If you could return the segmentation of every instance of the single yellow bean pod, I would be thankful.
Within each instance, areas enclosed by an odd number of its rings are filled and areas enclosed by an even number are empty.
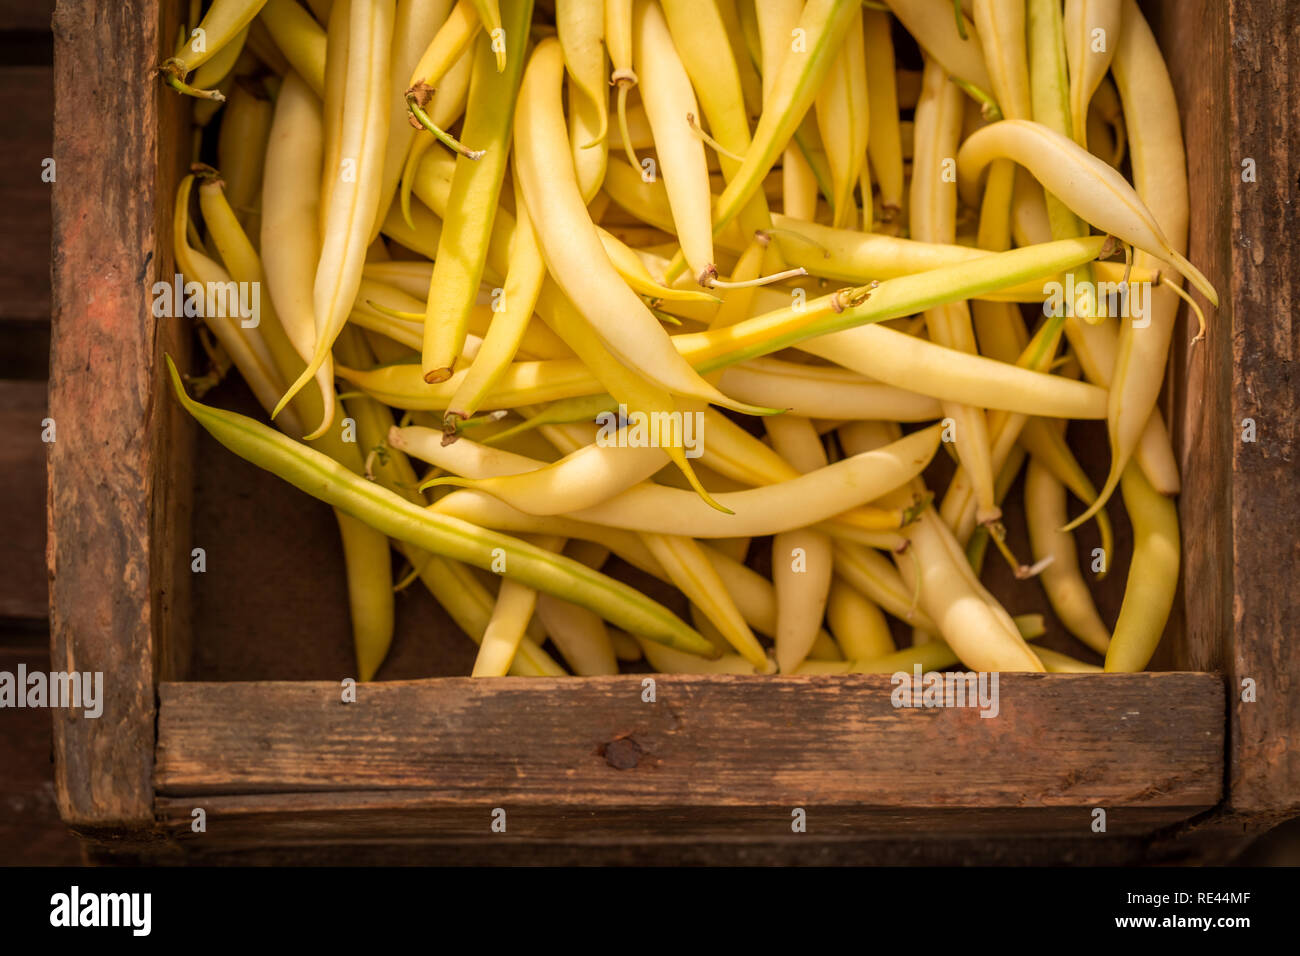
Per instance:
[[[1122,0],[1065,0],[1063,16],[1065,47],[1069,70],[1069,96],[1073,139],[1081,146],[1087,146],[1088,104],[1109,68],[1119,42],[1123,10]]]
[[[701,378],[675,350],[656,318],[617,273],[603,249],[583,201],[568,153],[560,98],[563,61],[558,41],[544,40],[535,49],[523,79],[515,123],[518,186],[528,209],[552,278],[618,360],[637,369],[647,380],[668,391],[755,414],[756,408],[727,398]]]
[[[536,602],[536,613],[554,643],[574,674],[581,676],[598,676],[618,673],[618,665],[613,646],[603,621],[596,615],[586,609],[547,594],[540,594]]]
[[[1064,136],[1030,121],[1005,120],[985,127],[968,137],[958,155],[959,178],[970,189],[984,168],[996,158],[1009,158],[1026,167],[1043,186],[1091,224],[1173,266],[1215,306],[1219,305],[1217,292],[1201,272],[1173,247],[1144,203],[1118,172]]]
[[[506,0],[510,45],[504,70],[494,67],[493,41],[486,37],[478,38],[463,136],[487,151],[480,160],[457,156],[447,202],[458,214],[445,220],[431,275],[425,322],[422,364],[426,381],[435,382],[447,379],[463,345],[469,317],[481,281],[502,186],[508,164],[513,107],[525,60],[524,39],[532,8],[531,0]]]
[[[950,0],[885,0],[890,9],[927,54],[941,65],[945,72],[986,95],[992,88],[979,37],[973,24],[962,13],[963,31],[959,32]]]
[[[877,605],[837,575],[832,581],[827,601],[827,622],[848,660],[867,660],[894,652],[896,648],[886,618]]]
[[[378,205],[384,139],[387,134],[387,114],[384,104],[388,80],[382,66],[391,41],[394,10],[393,0],[351,0],[348,33],[348,61],[339,139],[338,169],[325,171],[331,199],[322,201],[326,218],[313,292],[313,306],[317,325],[315,346],[310,362],[277,405],[276,414],[320,370],[349,315],[361,277],[369,231],[357,225],[372,222]],[[311,437],[328,427],[328,422],[322,421]]]
[[[774,535],[772,544],[773,581],[777,604],[775,648],[778,671],[791,674],[810,653],[819,633],[829,593],[833,569],[833,543],[828,533],[812,528],[799,528]],[[774,448],[799,472],[806,474],[828,466],[827,458],[819,437],[809,420],[786,415],[768,419],[765,423]]]
[[[1024,490],[1025,512],[1034,562],[1050,561],[1038,576],[1057,616],[1068,631],[1095,651],[1104,655],[1110,640],[1110,633],[1102,621],[1079,569],[1073,535],[1060,529],[1066,520],[1065,488],[1044,466],[1031,458],[1026,474]]]
[[[296,72],[318,98],[324,99],[327,33],[307,11],[295,0],[268,0],[259,15],[275,43]]]
[[[1172,501],[1155,491],[1137,466],[1131,463],[1124,471],[1120,488],[1133,528],[1134,543],[1129,576],[1121,608],[1106,656],[1105,671],[1136,672],[1147,666],[1163,634],[1177,591],[1180,557],[1180,539],[1177,510]]]
[[[218,55],[230,44],[237,41],[241,43],[250,22],[256,17],[266,0],[215,0],[190,36],[182,40],[175,54],[161,65],[159,72],[167,84],[181,93],[206,99],[221,100],[225,97],[218,91],[200,89],[185,83],[185,77]]]
[[[818,127],[826,150],[832,185],[832,226],[854,228],[857,217],[853,197],[866,156],[870,126],[870,104],[868,93],[862,14],[860,9],[846,26],[844,45],[814,103]],[[870,231],[870,214],[862,229]],[[868,185],[865,198],[871,198]]]

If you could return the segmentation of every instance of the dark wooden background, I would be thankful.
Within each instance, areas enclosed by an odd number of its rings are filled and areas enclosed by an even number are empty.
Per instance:
[[[41,180],[42,160],[52,155],[52,39],[49,26],[55,0],[0,0],[0,113],[6,120],[5,147],[0,153],[0,670],[13,671],[21,661],[30,670],[49,669],[48,589],[45,565],[45,447],[41,441],[41,419],[45,416],[50,332],[50,186]],[[0,864],[75,864],[83,860],[79,843],[65,829],[55,809],[51,761],[51,719],[47,710],[8,710],[0,712]],[[1292,824],[1262,838],[1246,856],[1252,862],[1300,862],[1300,825]],[[111,586],[111,569],[105,569],[105,581]]]
[[[55,0],[0,0],[0,114],[5,121],[4,145],[0,152],[0,670],[13,672],[21,661],[30,670],[49,670],[47,578],[44,559],[46,462],[40,422],[45,416],[48,367],[50,298],[50,185],[41,180],[42,160],[52,155],[52,36],[49,28]],[[66,831],[55,808],[51,756],[51,719],[49,710],[6,710],[0,713],[0,864],[77,864],[82,858],[78,841]]]

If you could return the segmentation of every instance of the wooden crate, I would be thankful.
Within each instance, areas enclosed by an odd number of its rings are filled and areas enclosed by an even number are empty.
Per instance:
[[[62,816],[102,854],[157,860],[255,861],[1106,862],[1226,858],[1245,836],[1300,812],[1300,758],[1287,744],[1300,729],[1295,681],[1300,652],[1288,629],[1300,610],[1292,583],[1300,492],[1295,476],[1294,334],[1289,320],[1298,253],[1286,230],[1298,187],[1292,180],[1300,38],[1294,7],[1257,0],[1165,0],[1147,5],[1177,81],[1191,159],[1191,256],[1223,293],[1208,341],[1189,349],[1180,329],[1165,404],[1183,465],[1184,584],[1157,673],[1126,676],[1004,675],[1000,718],[981,721],[973,711],[897,711],[889,704],[889,678],[658,677],[655,703],[642,702],[642,678],[474,681],[426,675],[467,673],[473,650],[425,595],[403,597],[392,659],[353,704],[341,704],[339,680],[351,671],[342,572],[327,510],[196,436],[163,381],[162,352],[190,361],[187,325],[149,316],[148,286],[173,275],[169,209],[188,149],[187,104],[151,76],[175,32],[180,4],[151,0],[87,7],[63,0],[56,11],[56,186],[51,408],[60,432],[50,455],[51,666],[106,672],[106,716],[96,722],[56,713],[56,784]],[[217,403],[246,408],[248,396],[234,385],[212,396]],[[190,574],[190,548],[206,548],[208,572]],[[1255,419],[1259,441],[1239,441],[1242,419]],[[1241,182],[1243,159],[1256,161],[1257,182]],[[1093,833],[1094,808],[1107,810],[1107,832]],[[796,808],[807,811],[807,833],[791,832]],[[491,831],[495,809],[506,810],[506,833]],[[1245,678],[1256,682],[1257,701],[1240,700]],[[196,808],[206,811],[206,833],[191,829]]]

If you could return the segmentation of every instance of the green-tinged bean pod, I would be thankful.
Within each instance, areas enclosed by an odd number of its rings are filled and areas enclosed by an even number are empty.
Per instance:
[[[494,41],[485,35],[478,39],[463,135],[485,154],[478,160],[457,156],[448,202],[459,214],[445,220],[434,260],[425,320],[422,365],[426,381],[437,382],[448,378],[464,343],[470,312],[478,292],[508,162],[514,104],[524,64],[526,27],[532,13],[532,0],[506,0],[505,9],[508,48],[504,71],[495,68]]]
[[[433,553],[488,570],[505,566],[501,574],[585,607],[622,628],[682,650],[712,657],[712,645],[663,607],[641,593],[565,557],[512,538],[422,508],[357,475],[335,461],[247,417],[201,404],[188,397],[175,364],[167,357],[175,393],[185,408],[215,439],[236,454],[386,534]]]

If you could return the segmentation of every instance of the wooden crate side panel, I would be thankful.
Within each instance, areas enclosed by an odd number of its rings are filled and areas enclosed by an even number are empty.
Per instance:
[[[1231,69],[1228,74],[1233,124],[1229,135],[1232,215],[1233,348],[1232,445],[1234,612],[1233,655],[1229,663],[1232,731],[1229,746],[1229,803],[1233,811],[1296,814],[1300,809],[1300,644],[1294,639],[1300,615],[1300,536],[1295,528],[1300,509],[1300,385],[1296,363],[1300,350],[1295,320],[1300,254],[1295,232],[1300,191],[1296,163],[1300,150],[1300,8],[1294,3],[1268,4],[1236,0],[1228,4],[1232,43]],[[1257,684],[1257,701],[1242,701],[1240,689],[1247,678]],[[1241,441],[1243,421],[1255,421],[1256,441]],[[1243,182],[1243,162],[1255,163],[1255,183]]]
[[[1196,326],[1185,310],[1175,331],[1171,350],[1169,390],[1176,410],[1171,418],[1184,483],[1178,506],[1184,531],[1181,599],[1174,617],[1173,667],[1185,670],[1224,671],[1231,654],[1233,577],[1229,559],[1233,533],[1230,484],[1233,432],[1226,424],[1231,415],[1233,360],[1231,328],[1234,312],[1229,206],[1230,146],[1222,131],[1228,111],[1227,57],[1228,35],[1226,8],[1219,0],[1181,0],[1143,5],[1163,50],[1179,101],[1187,155],[1190,192],[1189,255],[1220,291],[1221,308],[1207,314],[1214,321],[1207,339],[1189,348]]]
[[[162,327],[149,312],[149,289],[162,270],[158,244],[161,213],[155,201],[161,123],[159,83],[153,73],[162,48],[159,29],[174,36],[174,10],[161,13],[158,0],[129,0],[112,4],[59,3],[55,15],[55,158],[59,175],[54,189],[53,308],[50,414],[59,429],[49,457],[47,561],[51,578],[51,661],[54,669],[104,672],[104,714],[95,721],[67,711],[55,711],[55,778],[61,814],[74,826],[131,828],[152,825],[151,773],[154,741],[154,653],[157,628],[159,447],[162,436],[156,335]]]
[[[698,843],[799,843],[811,836],[821,840],[912,840],[921,845],[980,839],[1021,845],[1038,839],[1090,837],[1099,843],[1145,837],[1198,813],[1202,807],[1114,807],[1107,815],[1105,833],[1093,833],[1090,807],[900,808],[803,802],[742,805],[683,804],[679,806],[618,805],[562,806],[483,797],[475,805],[419,791],[343,792],[223,796],[161,797],[158,802],[159,825],[174,843],[190,854],[264,847],[311,847],[389,842],[409,847],[454,842],[469,844],[515,844],[521,854],[539,844],[585,844],[594,848],[627,842],[681,847]],[[196,808],[203,810],[205,829],[198,833],[193,826]]]
[[[197,805],[238,814],[238,802],[264,824],[282,814],[289,829],[315,806],[327,831],[360,826],[371,804],[390,800],[388,825],[459,829],[466,813],[481,815],[500,805],[571,821],[596,812],[618,822],[622,811],[634,807],[644,833],[648,815],[680,813],[708,821],[788,818],[796,806],[838,818],[846,830],[888,820],[926,822],[950,831],[982,826],[968,812],[998,811],[1024,821],[1061,831],[1090,826],[1094,806],[1149,831],[1215,805],[1222,793],[1223,686],[1214,674],[1150,674],[1107,677],[1002,675],[997,718],[982,718],[972,709],[899,710],[891,704],[889,676],[763,679],[659,676],[653,704],[642,700],[642,678],[632,676],[583,680],[447,679],[362,685],[356,704],[343,704],[336,682],[162,683],[156,780],[161,812],[174,826]]]
[[[1300,811],[1300,758],[1291,744],[1300,732],[1300,648],[1290,638],[1300,607],[1293,581],[1300,552],[1294,527],[1300,508],[1300,481],[1296,466],[1298,390],[1296,380],[1295,284],[1300,256],[1293,231],[1300,188],[1293,159],[1300,151],[1300,105],[1294,78],[1300,74],[1300,12],[1294,4],[1270,4],[1244,0],[1167,0],[1147,6],[1168,61],[1180,100],[1192,182],[1190,255],[1221,291],[1221,309],[1210,313],[1210,338],[1189,348],[1192,329],[1184,326],[1175,338],[1173,366],[1182,383],[1178,396],[1184,491],[1179,505],[1185,529],[1183,629],[1174,666],[1196,670],[1219,670],[1227,675],[1230,698],[1228,811],[1238,817],[1276,821]],[[1241,700],[1244,679],[1255,681],[1256,701]]]
[[[151,507],[152,577],[151,597],[154,632],[154,682],[189,678],[193,640],[192,607],[192,524],[194,489],[196,424],[174,398],[163,355],[171,354],[182,371],[191,370],[195,320],[178,317],[156,320],[152,355],[148,367],[155,399],[151,408],[151,445],[156,475],[168,478],[154,482]],[[162,134],[157,143],[157,165],[154,173],[153,279],[175,284],[178,269],[175,264],[172,222],[177,185],[190,168],[193,146],[191,118],[194,100],[170,92],[156,79],[153,83]],[[162,38],[176,36],[182,4],[165,3]]]

